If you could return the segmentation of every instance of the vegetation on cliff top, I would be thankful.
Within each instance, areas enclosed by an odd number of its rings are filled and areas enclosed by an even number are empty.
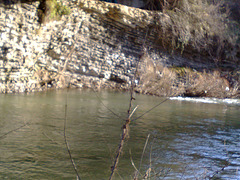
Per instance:
[[[158,9],[169,16],[169,20],[163,21],[159,19],[161,26],[159,29],[159,37],[163,45],[164,46],[173,50],[180,49],[183,54],[185,50],[190,50],[212,57],[216,62],[226,60],[237,61],[240,57],[240,49],[239,45],[240,41],[240,22],[236,14],[240,14],[240,10],[235,11],[232,9],[236,7],[240,8],[240,3],[236,1],[236,3],[232,5],[233,2],[224,1],[204,0],[149,0],[146,8],[155,10]]]
[[[144,71],[139,78],[142,86],[137,90],[143,93],[164,96],[174,96],[178,95],[193,96],[220,97],[220,98],[231,97],[239,97],[240,72],[239,70],[240,48],[240,22],[239,18],[240,12],[240,5],[239,1],[234,0],[230,2],[222,0],[217,2],[213,0],[148,0],[145,8],[162,11],[168,18],[157,17],[160,13],[149,13],[156,16],[155,20],[160,24],[157,28],[161,45],[171,52],[179,51],[184,55],[188,53],[191,57],[193,53],[201,55],[200,61],[204,56],[215,61],[217,69],[205,70],[202,67],[201,73],[186,67],[179,67],[165,68],[153,61],[153,70]],[[70,13],[70,7],[63,5],[62,0],[37,0],[41,2],[38,10],[40,23],[44,23],[53,20],[58,20],[62,15],[66,15]],[[231,72],[221,72],[220,66],[222,62],[231,62]],[[119,12],[115,10],[112,16]],[[110,15],[108,13],[104,15]]]
[[[56,0],[40,0],[40,4],[38,10],[39,21],[41,24],[53,20],[60,20],[60,19],[63,15],[67,15],[70,14],[70,8],[64,5]]]
[[[143,63],[148,68],[140,69],[140,84],[137,89],[140,93],[162,96],[182,96],[205,97],[232,98],[239,97],[240,73],[239,69],[240,55],[240,23],[238,13],[240,16],[240,3],[236,1],[234,2],[223,1],[205,0],[149,0],[146,8],[154,10],[160,10],[170,18],[166,19],[156,18],[160,25],[158,29],[160,42],[164,48],[172,53],[180,50],[184,57],[188,54],[191,56],[198,54],[200,61],[206,61],[210,63],[214,62],[216,69],[201,69],[197,70],[186,67],[175,67],[169,68],[165,67],[153,60],[148,56],[145,57]],[[228,66],[224,66],[225,63],[232,65]],[[237,7],[236,11],[232,10]]]
[[[145,0],[145,9],[161,11],[169,17],[168,20],[163,20],[156,15],[156,20],[161,23],[158,28],[159,34],[159,38],[161,45],[171,52],[179,49],[181,53],[193,51],[210,57],[216,62],[220,62],[224,60],[237,62],[240,57],[240,22],[239,18],[240,12],[240,3],[236,0],[230,2],[226,0],[214,1],[216,0]],[[70,8],[62,4],[62,1],[52,0],[39,0],[40,2],[38,12],[40,24],[53,20],[59,20],[61,16],[70,14]]]

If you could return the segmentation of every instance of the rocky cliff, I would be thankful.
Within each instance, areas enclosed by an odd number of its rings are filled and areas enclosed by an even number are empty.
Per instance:
[[[171,67],[190,67],[194,69],[215,68],[214,62],[208,61],[203,61],[196,53],[192,52],[192,55],[183,57],[178,54],[174,55],[163,49],[159,44],[157,25],[159,21],[167,21],[169,17],[159,12],[154,12],[139,9],[118,4],[114,4],[97,1],[86,0],[82,1],[74,2],[65,1],[64,4],[70,8],[70,14],[62,16],[60,20],[47,22],[43,24],[39,23],[39,2],[10,4],[11,5],[1,4],[0,11],[0,76],[0,92],[5,93],[39,91],[48,88],[62,88],[67,86],[76,87],[117,88],[127,89],[136,70],[138,61],[144,62],[140,65],[140,69],[145,69],[151,66],[156,69],[157,66]],[[143,58],[150,60],[148,63]],[[156,13],[158,18],[156,21]]]

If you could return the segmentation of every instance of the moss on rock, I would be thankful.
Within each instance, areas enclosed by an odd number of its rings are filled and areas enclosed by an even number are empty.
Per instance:
[[[41,0],[38,9],[38,13],[39,21],[42,25],[43,24],[50,21],[55,20],[60,20],[63,15],[69,15],[71,11],[70,8],[64,5],[56,0]]]

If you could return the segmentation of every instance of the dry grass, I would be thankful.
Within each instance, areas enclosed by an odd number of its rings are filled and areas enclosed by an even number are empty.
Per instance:
[[[185,49],[192,50],[200,53],[204,55],[210,56],[216,61],[224,59],[237,60],[236,56],[240,51],[238,44],[240,37],[240,33],[239,23],[233,22],[230,18],[230,13],[226,3],[222,0],[218,1],[210,0],[149,0],[149,3],[151,3],[153,8],[157,8],[162,10],[166,14],[169,16],[169,20],[160,20],[159,34],[159,38],[164,47],[173,50],[180,49],[183,54]]]
[[[194,53],[209,57],[215,61],[216,65],[221,65],[221,62],[225,62],[230,61],[234,63],[233,68],[238,69],[234,67],[240,59],[240,29],[239,20],[232,13],[234,8],[240,7],[240,5],[238,1],[230,2],[223,0],[216,1],[212,0],[147,0],[147,8],[154,10],[160,10],[170,17],[163,19],[156,17],[156,20],[161,23],[157,30],[159,35],[159,39],[163,47],[169,51],[173,52],[179,49],[184,56],[185,52],[190,54],[190,56]],[[240,83],[239,78],[226,76],[226,71],[225,73],[219,70],[211,70],[198,72],[185,67],[174,67],[170,68],[164,67],[152,60],[146,55],[142,64],[142,65],[146,67],[139,70],[139,75],[140,83],[137,89],[140,93],[149,94],[160,96],[176,96],[213,97],[223,98],[230,97],[235,97],[239,96],[239,92],[238,87]],[[237,8],[235,15],[240,12]]]
[[[138,76],[140,86],[137,87],[137,91],[141,93],[160,96],[175,96],[181,92],[184,92],[183,84],[181,83],[176,82],[177,77],[177,73],[168,68],[161,66],[163,65],[157,64],[146,55],[145,54],[144,60],[140,65]]]
[[[207,71],[200,72],[193,70],[189,68],[181,67],[174,67],[168,68],[154,62],[149,56],[145,55],[144,60],[141,62],[138,74],[139,84],[136,88],[136,91],[141,93],[146,94],[161,96],[179,96],[202,97],[209,97],[226,98],[237,97],[239,94],[239,82],[235,80],[235,83],[230,83],[228,78],[216,70],[207,72]]]
[[[238,89],[236,87],[238,86],[232,87],[231,87],[229,82],[226,78],[222,77],[219,71],[214,71],[212,72],[205,72],[201,73],[197,72],[191,72],[186,74],[186,87],[184,95],[186,96],[201,97],[211,97],[226,98],[234,96],[237,92]]]

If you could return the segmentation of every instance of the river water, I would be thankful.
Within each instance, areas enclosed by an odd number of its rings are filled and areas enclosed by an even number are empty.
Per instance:
[[[66,134],[73,158],[78,169],[81,179],[108,179],[115,154],[120,140],[121,128],[127,116],[127,111],[129,104],[129,93],[103,91],[95,93],[89,90],[70,90],[67,94],[65,90],[26,94],[0,94],[0,179],[76,179],[76,175],[72,166],[64,141],[63,132],[64,127],[65,107],[67,103],[67,119]],[[130,126],[130,136],[126,143],[120,160],[115,179],[132,179],[135,171],[132,161],[140,171],[140,175],[144,175],[148,168],[151,167],[151,179],[209,179],[213,177],[217,179],[240,179],[240,100],[224,101],[213,99],[200,99],[174,98],[165,102],[144,116],[132,122]],[[140,105],[132,118],[134,119],[163,100],[162,98],[140,95],[136,95],[134,105]],[[144,153],[142,153],[148,134],[150,136]]]

